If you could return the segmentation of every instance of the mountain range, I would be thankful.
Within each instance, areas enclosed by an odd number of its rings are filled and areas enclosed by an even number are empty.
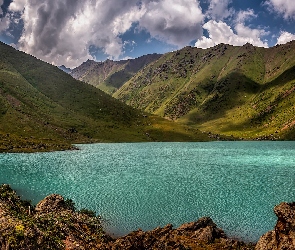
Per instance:
[[[88,83],[104,91],[109,94],[113,94],[118,89],[127,81],[129,80],[144,67],[160,58],[163,55],[157,54],[150,54],[135,59],[131,59],[118,61],[107,60],[103,62],[98,62],[91,60],[86,61],[78,67],[72,70],[70,73],[74,78]]]
[[[150,115],[142,111],[137,110],[117,100],[95,87],[75,79],[57,67],[39,60],[32,56],[1,43],[0,45],[0,151],[43,151],[72,148],[71,144],[87,142],[118,142],[163,141],[188,141],[208,140],[206,135],[195,129],[173,122],[168,121],[155,115]]]
[[[75,69],[54,66],[0,42],[0,151],[24,151],[69,149],[73,143],[106,142],[175,141],[203,141],[213,139],[271,139],[292,140],[295,136],[295,116],[294,112],[295,92],[295,41],[269,48],[255,47],[249,44],[242,46],[234,46],[223,44],[207,49],[188,47],[162,55],[154,54],[121,61],[108,60],[104,62],[87,61]]]
[[[85,77],[72,73],[72,75],[105,91],[121,101],[139,110],[158,115],[181,124],[185,124],[209,133],[226,135],[246,139],[294,139],[295,132],[294,128],[295,120],[294,106],[295,98],[294,92],[295,88],[295,41],[269,48],[255,47],[248,43],[243,46],[234,46],[223,44],[207,49],[201,49],[193,47],[186,47],[180,50],[148,58],[151,61],[147,64],[138,64],[137,70],[132,71],[126,78],[116,76],[122,76],[122,72],[128,72],[122,65],[127,65],[125,60],[120,67],[118,62],[108,61],[100,63],[100,68],[109,68],[107,76],[93,70],[94,66],[98,68],[97,63],[88,61],[72,71],[73,72],[85,72]],[[138,59],[132,59],[128,61],[135,63]],[[111,82],[110,78],[119,80]],[[105,86],[111,86],[106,91]],[[143,57],[139,60],[144,61]]]

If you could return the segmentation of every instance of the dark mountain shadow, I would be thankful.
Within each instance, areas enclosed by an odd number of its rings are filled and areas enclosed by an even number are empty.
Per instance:
[[[200,105],[194,108],[198,108],[198,113],[193,111],[185,116],[189,119],[189,124],[198,124],[210,121],[211,120],[221,118],[225,116],[226,112],[230,110],[243,105],[249,101],[248,95],[257,94],[261,86],[256,82],[247,77],[241,72],[234,72],[220,80],[215,83],[211,88],[211,92],[209,92],[207,97],[204,102]]]
[[[121,70],[110,75],[105,81],[108,86],[116,87],[114,88],[118,89],[121,87],[137,73],[143,68],[147,65],[159,59],[162,55],[160,54],[150,54],[148,55],[142,56],[134,59],[130,59],[123,62],[126,62],[126,66]]]
[[[263,86],[260,91],[264,91],[272,87],[276,86],[280,86],[285,84],[293,80],[295,80],[295,66],[292,67],[285,71],[280,75],[272,81],[263,85]]]
[[[284,102],[286,106],[286,99],[294,98],[295,90],[295,84],[290,86],[283,91],[275,88],[282,88],[285,85],[295,80],[295,66],[284,72],[275,79],[261,87],[256,97],[255,103],[254,107],[260,107],[259,109],[257,108],[255,116],[251,117],[246,121],[238,126],[237,129],[242,129],[246,127],[253,126],[255,127],[260,126],[268,121],[273,117],[280,113],[279,108]],[[282,137],[288,139],[295,139],[295,129],[293,127],[282,132]],[[287,122],[295,116],[292,114],[285,122]],[[289,103],[292,103],[289,105],[293,105],[292,101],[288,100]],[[271,88],[274,88],[272,91]]]

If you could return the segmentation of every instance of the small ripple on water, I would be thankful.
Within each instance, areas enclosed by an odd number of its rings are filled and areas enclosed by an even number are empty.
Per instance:
[[[170,223],[178,226],[183,223],[195,220],[203,216],[209,216],[230,235],[249,241],[256,241],[260,235],[273,228],[276,219],[272,211],[274,206],[282,201],[295,201],[295,160],[292,156],[295,150],[295,142],[214,142],[212,143],[166,143],[104,144],[78,145],[82,150],[76,151],[29,154],[10,154],[0,155],[0,166],[1,170],[0,183],[9,183],[27,199],[31,199],[35,203],[50,193],[59,193],[74,200],[79,208],[86,207],[95,211],[102,216],[106,229],[116,235],[121,235],[140,227],[147,230]]]

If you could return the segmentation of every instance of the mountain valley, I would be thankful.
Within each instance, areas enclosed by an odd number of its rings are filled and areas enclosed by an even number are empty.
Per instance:
[[[155,141],[189,141],[208,140],[208,137],[197,130],[183,125],[168,121],[155,115],[149,115],[124,104],[106,94],[102,91],[90,85],[74,79],[69,75],[52,65],[41,61],[32,56],[16,50],[10,46],[0,43],[0,50],[1,55],[0,62],[0,150],[5,152],[42,151],[66,149],[72,148],[71,144],[88,142],[122,142]]]
[[[278,45],[271,48],[262,48],[246,44],[242,46],[234,46],[223,44],[207,49],[200,49],[193,47],[186,47],[178,51],[171,52],[163,55],[158,59],[141,68],[130,80],[122,78],[120,83],[112,96],[137,109],[164,117],[179,123],[192,126],[208,133],[219,134],[246,139],[293,139],[295,134],[293,126],[295,122],[295,117],[293,104],[295,100],[294,90],[295,74],[295,57],[293,52],[295,48],[295,41],[282,45]],[[107,77],[110,79],[122,71],[116,71]],[[95,79],[87,80],[83,80],[96,86]]]

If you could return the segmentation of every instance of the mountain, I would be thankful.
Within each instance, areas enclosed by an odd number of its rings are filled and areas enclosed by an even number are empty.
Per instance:
[[[171,122],[153,115],[149,115],[126,105],[108,95],[102,91],[88,84],[76,80],[56,67],[37,59],[30,55],[18,51],[0,42],[0,151],[25,151],[59,149],[70,149],[72,143],[95,142],[123,142],[146,141],[159,141],[208,140],[205,135],[194,129]]]
[[[69,74],[71,73],[72,69],[65,67],[67,66],[62,65],[58,67],[60,69],[65,72]]]
[[[107,93],[112,94],[140,70],[147,65],[161,57],[161,55],[157,54],[151,54],[149,55],[145,55],[135,59],[131,59],[119,61],[106,60],[105,62],[96,62],[92,60],[89,60],[83,63],[83,64],[72,70],[71,75],[76,79],[83,81],[92,85],[106,92]]]
[[[186,47],[178,51],[167,53],[141,70],[112,95],[116,98],[135,108],[159,115],[168,119],[191,125],[203,131],[250,139],[294,139],[295,133],[294,127],[295,121],[294,105],[295,99],[295,41],[269,48],[255,47],[248,43],[243,46],[234,46],[223,44],[207,49],[200,49],[192,47]]]

